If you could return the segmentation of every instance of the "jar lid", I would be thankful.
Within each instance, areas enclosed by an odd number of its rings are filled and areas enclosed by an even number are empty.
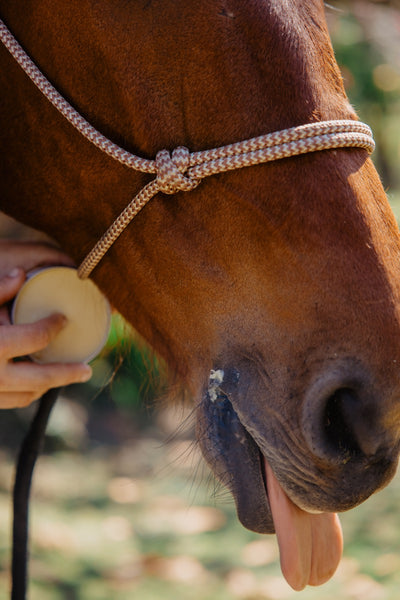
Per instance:
[[[35,322],[56,313],[61,313],[66,317],[67,323],[47,347],[31,355],[32,360],[39,363],[68,362],[89,362],[100,352],[106,342],[109,333],[111,317],[111,310],[108,301],[92,280],[87,279],[83,280],[78,277],[76,269],[62,266],[58,266],[36,270],[28,274],[26,281],[17,294],[12,309],[11,319],[14,324],[25,324]]]

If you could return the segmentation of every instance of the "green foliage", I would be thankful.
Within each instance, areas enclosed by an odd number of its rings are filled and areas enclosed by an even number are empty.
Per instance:
[[[162,362],[145,342],[135,333],[131,329],[119,314],[114,314],[112,320],[111,331],[106,345],[101,354],[91,363],[93,370],[93,377],[88,383],[71,387],[69,395],[75,399],[84,398],[96,410],[111,408],[128,412],[132,414],[137,412],[145,416],[146,411],[152,407],[154,399],[162,395],[166,382],[165,369]]]
[[[329,13],[332,32],[332,37],[336,58],[341,69],[347,93],[351,102],[361,118],[372,127],[377,147],[372,157],[375,163],[390,197],[397,199],[400,187],[400,171],[399,167],[400,153],[400,66],[398,59],[398,37],[392,40],[393,33],[389,31],[385,42],[374,37],[375,29],[368,19],[358,20],[361,3],[338,3],[339,10]],[[364,5],[368,11],[368,1]],[[384,5],[382,11],[389,10]],[[358,10],[358,14],[354,9],[354,4]]]

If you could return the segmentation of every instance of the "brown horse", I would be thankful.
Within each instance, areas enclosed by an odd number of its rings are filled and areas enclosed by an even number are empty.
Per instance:
[[[387,483],[394,474],[399,451],[400,341],[400,235],[377,174],[363,149],[344,149],[319,152],[211,177],[190,193],[167,196],[159,193],[137,216],[92,274],[114,305],[165,359],[196,400],[198,420],[197,435],[206,460],[234,495],[241,522],[259,533],[277,531],[282,553],[282,567],[293,588],[322,582],[332,574],[340,547],[340,534],[334,516],[327,514],[352,508]],[[345,94],[327,32],[322,0],[142,0],[106,3],[96,0],[38,0],[26,2],[0,0],[0,16],[57,89],[102,133],[139,156],[153,159],[158,150],[184,145],[194,152],[289,127],[322,120],[356,118]],[[49,233],[79,263],[130,199],[150,178],[121,166],[87,142],[44,98],[4,48],[0,47],[1,208],[21,221]],[[335,556],[322,565],[316,558],[332,546]]]

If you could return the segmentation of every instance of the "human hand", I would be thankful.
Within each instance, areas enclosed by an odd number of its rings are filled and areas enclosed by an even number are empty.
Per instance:
[[[8,311],[4,305],[14,297],[25,280],[25,273],[21,265],[28,270],[43,264],[71,264],[68,258],[60,251],[41,244],[17,244],[13,242],[7,243],[1,242],[0,247],[0,408],[14,408],[26,406],[38,398],[50,388],[63,386],[72,383],[87,381],[92,374],[89,365],[79,363],[38,365],[27,360],[15,362],[14,358],[23,357],[47,346],[65,324],[65,318],[61,315],[52,315],[35,323],[23,325],[12,325],[9,320]],[[9,274],[5,274],[7,267],[12,269]]]
[[[6,276],[15,268],[21,268],[26,272],[39,267],[43,267],[51,265],[57,265],[74,266],[73,262],[67,255],[57,248],[45,243],[29,242],[22,242],[7,240],[0,240],[0,278]]]

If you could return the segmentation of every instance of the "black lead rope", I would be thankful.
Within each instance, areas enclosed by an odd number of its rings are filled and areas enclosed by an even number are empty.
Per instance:
[[[12,554],[12,583],[11,600],[26,600],[27,582],[29,515],[29,501],[32,476],[36,461],[43,444],[45,431],[51,411],[57,399],[59,389],[51,389],[41,397],[37,411],[22,444],[17,463],[13,495],[13,531]]]

